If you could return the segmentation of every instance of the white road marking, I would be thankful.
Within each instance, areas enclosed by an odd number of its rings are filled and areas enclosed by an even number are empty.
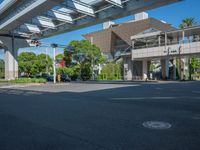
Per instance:
[[[142,125],[147,128],[151,129],[155,129],[160,130],[167,129],[171,128],[172,125],[171,124],[167,122],[157,121],[146,121],[148,122],[144,122]]]
[[[192,91],[192,93],[196,93],[200,94],[200,91]]]
[[[126,98],[110,98],[113,100],[137,100],[150,99],[174,99],[177,97],[128,97]]]
[[[1,86],[0,88],[3,89],[17,88],[24,88],[26,86],[24,85],[8,85],[4,86]]]

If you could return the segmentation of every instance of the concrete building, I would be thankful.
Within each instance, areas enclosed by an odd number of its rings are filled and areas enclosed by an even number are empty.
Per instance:
[[[121,57],[123,58],[124,70],[124,80],[146,80],[150,78],[150,68],[152,60],[156,60],[157,63],[159,59],[160,75],[158,78],[163,79],[170,79],[174,80],[179,79],[187,79],[189,75],[189,66],[188,57],[191,57],[195,55],[199,55],[200,51],[199,38],[200,32],[200,28],[196,27],[180,30],[173,27],[171,25],[159,20],[152,18],[148,18],[148,15],[146,13],[136,14],[136,20],[128,22],[121,24],[111,24],[109,28],[99,31],[91,33],[84,35],[85,38],[95,44],[101,49],[102,53],[106,55],[110,59],[115,59]]]
[[[134,73],[135,68],[131,68],[130,72],[132,72],[132,78],[139,75],[142,79],[146,79],[149,75],[149,68],[151,60],[156,59],[160,59],[161,71],[163,79],[171,79],[175,80],[178,78],[182,80],[189,78],[190,70],[191,70],[189,61],[191,57],[196,56],[200,56],[200,26],[193,27],[182,29],[173,29],[165,32],[159,31],[150,31],[145,33],[141,33],[131,37],[132,43],[131,60],[133,64],[140,63],[139,69],[143,71],[138,74]]]
[[[148,18],[148,14],[143,12],[135,15],[135,20],[131,21],[121,24],[110,24],[110,26],[105,29],[95,32],[84,35],[84,37],[92,43],[96,45],[100,48],[102,52],[107,58],[111,60],[119,58],[119,56],[123,56],[124,68],[124,79],[126,80],[139,79],[143,79],[139,76],[134,76],[133,78],[134,71],[138,73],[134,73],[136,74],[141,74],[142,70],[138,68],[142,63],[137,62],[133,63],[131,59],[131,55],[132,43],[131,36],[142,34],[147,32],[158,31],[166,31],[174,29],[176,29],[169,24],[165,23],[162,21],[152,18]],[[136,68],[133,71],[132,68]],[[123,54],[126,52],[126,55]]]
[[[110,26],[105,29],[95,32],[84,35],[83,36],[92,43],[96,45],[101,49],[102,53],[108,57],[109,59],[113,59],[118,56],[127,49],[129,49],[131,45],[131,36],[153,29],[163,31],[172,30],[170,29],[176,29],[169,24],[163,23],[163,22],[153,18],[148,18],[148,15],[145,13],[139,13],[141,14],[136,14],[136,20],[135,20],[121,24],[116,24],[110,23]]]

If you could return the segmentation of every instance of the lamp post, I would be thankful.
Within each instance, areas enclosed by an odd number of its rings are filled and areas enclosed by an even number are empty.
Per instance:
[[[46,69],[46,75],[48,72],[48,66],[49,68],[48,64],[49,66],[48,61],[48,56],[47,58],[48,52],[48,47],[46,47],[46,64],[47,62]]]
[[[54,80],[54,85],[56,82],[56,48],[59,46],[56,44],[51,44],[51,46],[53,49],[53,66]]]

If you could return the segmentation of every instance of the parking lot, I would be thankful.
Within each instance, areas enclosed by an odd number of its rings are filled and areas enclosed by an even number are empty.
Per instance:
[[[150,82],[99,82],[71,83],[52,84],[52,83],[37,85],[0,85],[0,150],[7,150],[78,150],[162,150],[200,150],[200,82],[195,81],[193,82],[166,82],[162,83]]]

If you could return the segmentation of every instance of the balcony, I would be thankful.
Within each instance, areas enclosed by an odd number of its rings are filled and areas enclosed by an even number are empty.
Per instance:
[[[138,59],[151,58],[157,58],[166,57],[170,58],[175,57],[180,57],[190,55],[196,55],[200,54],[200,25],[195,27],[188,28],[184,29],[180,29],[166,32],[160,32],[148,33],[143,35],[135,36],[131,37],[133,42],[132,56],[132,60]]]

